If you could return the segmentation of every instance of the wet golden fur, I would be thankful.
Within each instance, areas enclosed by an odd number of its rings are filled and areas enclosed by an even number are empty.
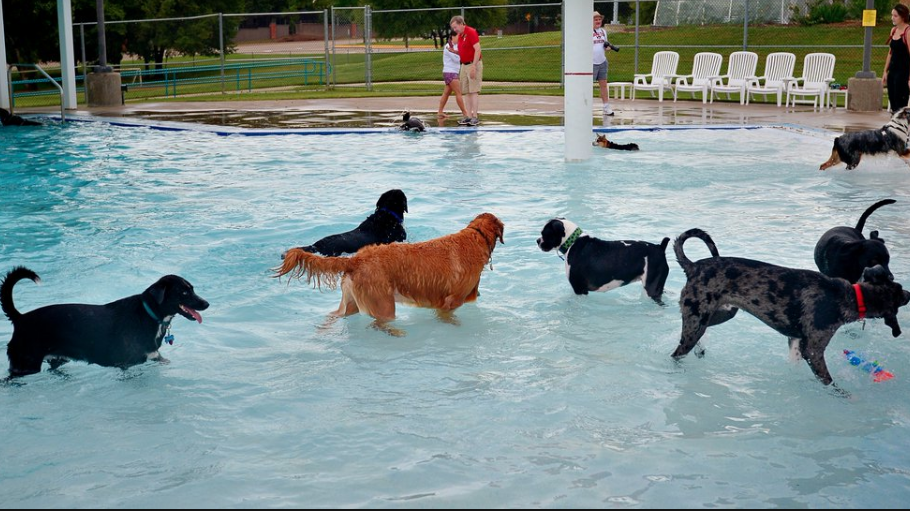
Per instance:
[[[423,242],[366,246],[350,257],[324,257],[296,249],[289,249],[281,266],[275,269],[275,278],[287,275],[299,279],[306,276],[308,282],[334,289],[341,276],[342,299],[338,309],[332,316],[347,316],[362,312],[376,319],[379,326],[394,319],[396,302],[437,310],[440,314],[447,314],[464,304],[476,300],[481,273],[491,256],[497,240],[503,244],[504,224],[493,214],[481,213],[467,227],[458,232]]]

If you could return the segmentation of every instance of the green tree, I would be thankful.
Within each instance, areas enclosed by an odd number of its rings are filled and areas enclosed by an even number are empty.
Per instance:
[[[366,2],[375,10],[412,9],[435,9],[399,13],[383,16],[381,26],[374,21],[373,28],[374,37],[381,39],[403,38],[407,47],[411,38],[420,38],[433,39],[437,47],[446,39],[445,35],[450,31],[449,22],[452,16],[461,13],[461,7],[507,5],[509,0],[370,0]],[[468,25],[482,32],[496,26],[502,26],[506,20],[506,9],[491,8],[489,9],[466,9],[465,16]]]

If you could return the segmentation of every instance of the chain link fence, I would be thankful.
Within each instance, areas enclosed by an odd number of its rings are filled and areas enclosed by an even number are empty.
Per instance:
[[[280,99],[338,89],[391,94],[439,94],[442,89],[442,51],[452,15],[460,15],[480,33],[484,63],[484,92],[558,94],[563,84],[563,2],[544,2],[535,4],[413,9],[375,10],[368,6],[281,13],[218,14],[181,18],[121,21],[112,19],[105,24],[108,63],[121,72],[125,102],[220,95],[242,95]],[[835,81],[842,83],[862,69],[864,30],[858,21],[866,0],[594,0],[594,8],[603,14],[609,40],[622,50],[609,53],[611,82],[632,81],[635,74],[649,72],[653,54],[666,49],[680,53],[679,74],[689,73],[696,52],[711,51],[727,55],[740,49],[759,53],[759,75],[767,53],[785,51],[797,54],[796,77],[801,71],[805,54],[824,51],[836,55]],[[59,91],[30,64],[11,65],[11,95],[14,107],[59,105]],[[83,79],[97,56],[97,35],[95,23],[77,23],[74,28],[79,103],[83,103]],[[891,5],[881,4],[873,41],[872,70],[881,74],[888,48],[886,43]],[[52,77],[60,77],[59,64],[47,63],[41,65]]]

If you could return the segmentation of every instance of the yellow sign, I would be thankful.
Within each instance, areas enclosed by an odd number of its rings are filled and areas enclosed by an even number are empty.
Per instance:
[[[862,25],[864,27],[876,27],[877,10],[863,10],[863,14]]]

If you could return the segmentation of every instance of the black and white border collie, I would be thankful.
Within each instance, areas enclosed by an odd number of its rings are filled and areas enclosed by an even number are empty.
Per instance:
[[[545,224],[537,241],[538,247],[546,253],[556,249],[565,262],[567,277],[575,293],[583,296],[591,291],[608,291],[641,280],[648,296],[661,305],[664,286],[669,273],[669,268],[665,254],[670,238],[666,237],[658,244],[642,241],[628,240],[606,241],[585,234],[576,224],[563,218],[553,218]]]

